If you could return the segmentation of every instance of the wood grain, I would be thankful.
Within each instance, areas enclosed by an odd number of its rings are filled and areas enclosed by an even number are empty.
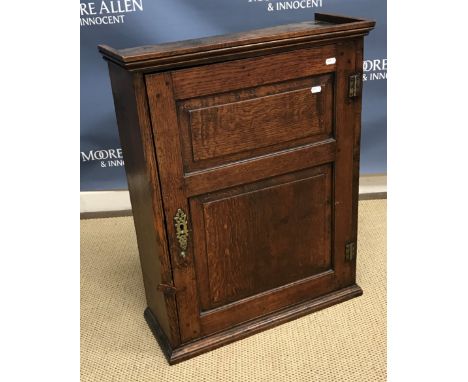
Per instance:
[[[237,90],[177,102],[177,108],[184,166],[184,172],[188,173],[213,167],[294,147],[325,140],[332,137],[333,123],[333,115],[334,81],[333,74],[326,74]],[[282,100],[292,94],[297,96],[298,91],[305,99],[305,103],[296,102],[282,103],[278,99]],[[197,125],[194,129],[190,116],[194,113],[200,114]],[[309,91],[316,86],[321,86],[321,92],[313,94]],[[235,116],[243,114],[242,123],[238,122]],[[211,119],[213,113],[218,117],[218,124]],[[205,153],[199,156],[195,152],[201,150]],[[232,149],[227,141],[232,141],[232,146],[238,148]],[[203,113],[209,114],[203,119]],[[219,137],[213,130],[219,131]],[[208,129],[205,124],[213,127]],[[284,116],[290,116],[290,120]],[[223,148],[217,148],[221,144]]]
[[[255,157],[250,159],[189,174],[184,176],[184,186],[186,197],[207,193],[234,186],[253,182],[263,179],[328,163],[333,162],[336,155],[336,142],[333,138],[312,144],[275,152],[259,157]]]
[[[106,45],[99,45],[99,50],[106,59],[113,61],[129,70],[145,70],[145,68],[163,68],[168,70],[191,61],[193,65],[206,63],[221,59],[227,60],[235,54],[239,57],[243,54],[254,54],[260,52],[267,53],[264,49],[273,49],[295,44],[317,43],[333,37],[346,38],[367,34],[375,25],[373,21],[343,16],[315,13],[315,20],[266,28],[220,36],[209,37],[156,45],[151,45],[133,48],[121,49],[116,49]]]
[[[360,159],[361,135],[361,123],[362,101],[362,97],[358,97],[354,102],[353,148],[353,174],[352,217],[352,234],[351,232],[352,241],[357,242],[358,238],[358,218],[357,220],[358,213],[359,193]],[[355,39],[355,71],[359,73],[363,73],[364,42],[363,38]],[[356,265],[351,270],[351,278],[356,280]],[[357,262],[357,252],[354,261]],[[383,197],[386,198],[386,192]],[[378,196],[373,195],[375,199]]]
[[[145,317],[172,364],[272,326],[359,295],[363,292],[356,284],[356,261],[345,259],[345,245],[357,241],[357,214],[361,97],[348,98],[348,76],[362,71],[363,37],[375,24],[371,21],[334,15],[316,14],[316,21],[226,36],[123,50],[101,47],[104,57],[112,62],[109,67],[133,210],[148,305]],[[188,244],[183,257],[172,218],[180,208],[188,217]],[[310,91],[311,86],[322,86],[322,91],[313,95]],[[326,58],[336,57],[336,63],[327,65]]]
[[[336,153],[335,170],[334,229],[335,241],[334,267],[342,288],[355,283],[354,275],[355,261],[344,261],[345,245],[353,240],[352,231],[353,221],[357,219],[357,215],[353,215],[353,179],[354,127],[354,105],[355,99],[348,98],[348,77],[355,72],[355,48],[354,41],[347,41],[337,45],[338,52],[336,92],[336,99],[340,101],[335,104],[336,112],[335,116],[336,140],[337,144]]]
[[[198,316],[198,307],[196,303],[198,299],[194,272],[192,251],[188,247],[186,259],[180,255],[181,249],[177,240],[173,218],[179,208],[189,214],[188,201],[182,191],[183,187],[182,160],[180,153],[180,143],[177,130],[177,118],[170,74],[165,73],[152,76],[146,80],[148,98],[150,105],[153,133],[156,138],[155,142],[161,185],[166,221],[166,227],[169,240],[169,246],[171,255],[174,284],[180,291],[176,294],[181,340],[185,342],[199,336],[201,332]]]
[[[175,300],[174,296],[164,295],[156,288],[161,283],[172,284],[172,269],[169,257],[164,219],[157,167],[145,90],[143,75],[134,75],[125,71],[116,65],[109,63],[109,69],[119,130],[122,146],[135,226],[146,295],[148,306],[160,322],[161,328],[165,333],[173,346],[180,344],[179,327]]]
[[[176,348],[172,348],[159,328],[159,324],[148,308],[145,312],[145,317],[150,327],[162,348],[169,364],[173,365],[219,347],[255,334],[259,332],[298,318],[311,313],[362,295],[362,289],[356,285],[351,286],[287,308],[233,327],[227,330],[207,336],[180,346]]]
[[[331,118],[328,119],[329,126],[323,126],[324,103],[322,97],[323,93],[312,94],[310,87],[254,99],[189,111],[191,124],[193,155],[195,161],[212,158],[245,151],[259,147],[259,140],[264,147],[290,140],[302,138],[331,130]],[[329,114],[332,108],[328,108]]]
[[[200,203],[204,219],[205,243],[199,247],[206,248],[206,252],[195,254],[206,258],[209,277],[210,306],[204,308],[209,309],[324,272],[331,268],[331,227],[330,223],[331,205],[330,199],[332,190],[330,165],[260,182],[199,198],[196,202]]]
[[[316,75],[334,72],[335,64],[326,65],[326,59],[337,56],[335,45],[326,45],[317,47],[295,51],[295,59],[291,61],[291,53],[285,53],[263,56],[245,60],[237,60],[225,63],[197,67],[175,71],[172,73],[175,95],[176,99],[183,99],[199,97],[211,94],[215,94],[253,87]]]

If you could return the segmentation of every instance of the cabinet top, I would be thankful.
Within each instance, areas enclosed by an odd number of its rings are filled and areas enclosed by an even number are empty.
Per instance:
[[[315,42],[320,42],[342,38],[367,35],[376,23],[370,20],[344,16],[319,13],[315,13],[315,20],[272,27],[231,34],[153,45],[122,49],[115,49],[106,45],[99,45],[98,48],[104,58],[130,70],[165,69],[202,64],[231,59],[242,58],[254,55],[259,51],[268,51],[274,49],[279,49],[288,45],[300,45]]]

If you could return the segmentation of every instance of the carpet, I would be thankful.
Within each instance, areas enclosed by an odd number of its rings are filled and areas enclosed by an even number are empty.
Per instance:
[[[80,361],[82,382],[135,381],[142,382],[169,381],[174,382],[191,381],[274,381],[334,381],[378,382],[386,380],[386,200],[371,200],[359,202],[359,228],[357,281],[364,291],[363,296],[306,316],[215,350],[173,366],[168,365],[143,317],[146,305],[132,217],[81,220],[81,338]]]

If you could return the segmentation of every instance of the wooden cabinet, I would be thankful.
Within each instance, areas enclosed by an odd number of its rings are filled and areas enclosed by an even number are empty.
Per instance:
[[[316,13],[315,21],[299,23],[225,36],[129,49],[116,50],[106,46],[98,47],[108,62],[132,205],[148,306],[144,315],[171,364],[251,334],[362,294],[355,282],[362,66],[364,37],[375,25],[372,21]]]

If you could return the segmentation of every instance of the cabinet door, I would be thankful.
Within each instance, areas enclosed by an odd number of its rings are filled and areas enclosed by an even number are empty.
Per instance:
[[[149,75],[146,81],[161,182],[182,342],[189,341],[324,295],[354,284],[354,261],[345,260],[345,245],[354,240],[355,216],[353,205],[354,128],[357,123],[356,104],[348,98],[348,77],[356,70],[356,42],[336,44]]]

